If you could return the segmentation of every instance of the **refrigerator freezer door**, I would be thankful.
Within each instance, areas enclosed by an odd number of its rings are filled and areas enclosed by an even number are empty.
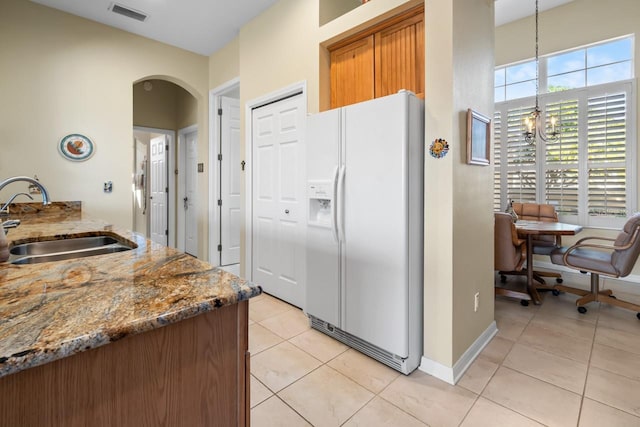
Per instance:
[[[408,129],[407,125],[408,93],[394,95],[350,106],[344,108],[345,157],[344,200],[344,259],[346,283],[344,293],[346,318],[343,323],[343,330],[368,342],[402,357],[408,357],[408,222],[407,177]]]
[[[308,183],[321,182],[331,183],[332,194],[331,199],[331,227],[322,227],[310,220],[307,225],[306,255],[307,259],[307,286],[305,311],[335,326],[340,327],[341,317],[340,245],[336,239],[337,229],[335,214],[337,214],[336,198],[341,130],[341,118],[339,110],[332,110],[307,117],[307,165]],[[310,197],[308,203],[316,203]]]

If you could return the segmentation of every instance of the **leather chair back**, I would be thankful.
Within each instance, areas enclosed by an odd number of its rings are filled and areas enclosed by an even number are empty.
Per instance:
[[[623,246],[632,243],[629,248],[621,250],[615,250],[611,257],[611,263],[615,268],[621,277],[627,276],[633,268],[640,253],[640,213],[636,213],[628,219],[615,241],[615,246]]]
[[[512,206],[519,219],[526,220],[553,222],[558,222],[558,216],[553,205],[530,203],[516,203],[514,202]]]
[[[524,259],[524,255],[522,249],[524,245],[517,245],[517,233],[510,214],[501,212],[494,212],[494,269],[500,271],[516,271],[521,269]]]
[[[530,203],[518,203],[514,202],[512,206],[519,219],[524,220],[550,222],[558,222],[558,215],[553,205]],[[542,235],[534,237],[533,241],[533,247],[544,247],[553,248],[561,245],[557,237],[550,235]],[[546,254],[547,251],[552,249],[542,251]],[[533,253],[539,253],[535,249]]]

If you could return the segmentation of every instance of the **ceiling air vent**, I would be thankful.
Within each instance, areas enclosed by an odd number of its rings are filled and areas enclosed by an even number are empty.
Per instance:
[[[116,3],[111,3],[109,10],[115,13],[137,20],[143,22],[147,19],[148,15],[144,13]]]

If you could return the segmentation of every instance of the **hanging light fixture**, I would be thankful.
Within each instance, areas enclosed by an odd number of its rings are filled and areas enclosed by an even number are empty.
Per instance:
[[[535,0],[535,56],[536,78],[535,83],[536,87],[535,102],[535,109],[524,121],[525,128],[524,137],[525,141],[530,144],[534,144],[538,137],[545,141],[554,141],[558,139],[559,133],[556,126],[557,122],[556,117],[550,116],[551,131],[548,135],[545,131],[545,126],[544,117],[539,106],[539,38],[538,31],[539,23],[539,10],[538,6],[539,0]]]

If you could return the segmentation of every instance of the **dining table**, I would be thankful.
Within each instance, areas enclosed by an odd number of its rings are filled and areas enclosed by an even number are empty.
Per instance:
[[[564,235],[576,235],[582,230],[582,226],[578,225],[558,222],[539,221],[529,220],[518,220],[515,224],[518,236],[522,238],[526,238],[527,243],[526,260],[527,286],[527,290],[534,304],[538,305],[543,302],[537,289],[554,290],[553,286],[549,286],[545,284],[536,285],[534,282],[533,257],[533,241],[536,236],[547,235],[561,236]]]

